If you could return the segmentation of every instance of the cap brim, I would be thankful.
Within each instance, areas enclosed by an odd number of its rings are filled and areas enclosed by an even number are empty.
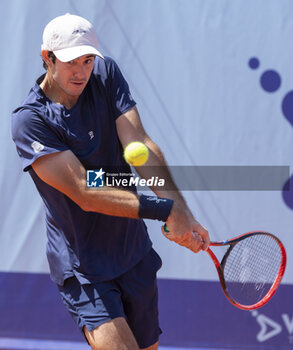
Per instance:
[[[82,45],[84,46],[79,46],[68,48],[53,51],[53,52],[59,61],[63,62],[68,62],[85,55],[96,55],[104,59],[103,55],[95,48],[92,46]]]

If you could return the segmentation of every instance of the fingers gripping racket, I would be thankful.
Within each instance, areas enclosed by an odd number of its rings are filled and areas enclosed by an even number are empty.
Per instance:
[[[228,300],[235,306],[244,310],[251,310],[259,308],[266,304],[274,295],[280,284],[286,268],[286,251],[281,241],[275,235],[265,232],[251,232],[229,240],[223,241],[211,242],[210,246],[215,247],[223,246],[227,247],[220,262],[212,250],[208,247],[207,252],[211,258],[217,270],[222,289]],[[168,232],[166,224],[163,229]]]

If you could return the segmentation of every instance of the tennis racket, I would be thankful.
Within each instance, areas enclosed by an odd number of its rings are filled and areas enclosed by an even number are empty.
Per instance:
[[[253,310],[264,306],[274,295],[280,284],[286,268],[286,251],[284,246],[280,240],[271,233],[263,232],[250,232],[228,240],[222,241],[211,242],[210,247],[217,247],[223,246],[226,248],[220,262],[214,253],[209,247],[206,251],[211,258],[217,270],[222,289],[228,300],[235,306],[244,310]],[[166,224],[163,229],[168,232]]]

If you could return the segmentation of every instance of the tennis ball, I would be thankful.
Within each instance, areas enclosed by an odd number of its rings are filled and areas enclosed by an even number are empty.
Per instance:
[[[148,148],[146,147],[144,143],[136,141],[132,142],[127,145],[124,151],[124,157],[127,163],[134,166],[142,166],[147,161],[149,154]]]

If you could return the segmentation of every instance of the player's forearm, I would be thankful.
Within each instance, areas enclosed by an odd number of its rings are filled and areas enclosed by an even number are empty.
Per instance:
[[[79,198],[78,204],[83,210],[101,213],[107,215],[132,218],[138,218],[139,202],[139,198],[136,194],[128,191],[112,188],[105,187],[100,189],[85,189]]]
[[[83,200],[78,202],[81,208],[87,211],[91,211],[113,216],[125,217],[137,219],[140,218],[146,218],[166,222],[173,206],[173,200],[165,198],[159,198],[152,196],[137,195],[132,192],[104,187],[104,188],[97,190],[86,190],[83,194]]]
[[[170,198],[174,200],[185,204],[185,201],[182,195],[179,191],[176,185],[173,180],[165,159],[163,154],[158,146],[152,141],[149,139],[144,142],[149,149],[149,158],[145,166],[136,168],[137,171],[142,178],[147,179],[156,176],[161,179],[164,179],[165,183],[163,187],[158,186],[154,187],[151,187],[151,189],[157,196],[166,198]]]

